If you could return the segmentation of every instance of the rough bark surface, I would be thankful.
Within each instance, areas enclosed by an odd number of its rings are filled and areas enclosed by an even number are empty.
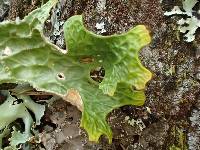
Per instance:
[[[126,106],[112,112],[108,119],[114,133],[113,144],[109,145],[106,140],[102,137],[100,143],[96,144],[88,142],[86,133],[79,127],[81,113],[73,106],[61,100],[55,102],[47,111],[41,126],[42,132],[40,133],[41,143],[30,145],[34,149],[40,149],[45,148],[49,150],[101,149],[126,150],[147,150],[167,149],[177,147],[184,149],[198,150],[200,141],[200,118],[200,31],[198,30],[196,34],[196,40],[192,43],[187,43],[183,41],[182,35],[176,31],[176,25],[177,17],[171,18],[164,16],[164,12],[171,9],[176,5],[181,6],[181,1],[163,0],[161,4],[158,0],[100,0],[61,0],[57,7],[52,10],[52,18],[47,21],[46,26],[45,34],[52,42],[60,47],[65,48],[62,28],[63,24],[70,16],[83,13],[85,25],[88,29],[96,33],[104,35],[108,35],[116,33],[121,33],[138,24],[143,24],[147,26],[151,32],[152,36],[152,43],[147,47],[142,50],[140,56],[143,63],[154,75],[153,79],[149,83],[146,90],[147,99],[145,105],[141,107]],[[0,21],[8,19],[14,20],[17,17],[23,18],[27,13],[36,8],[41,4],[40,0],[36,1],[13,0],[9,3],[5,2],[0,4]],[[97,23],[104,23],[104,29],[97,29]]]

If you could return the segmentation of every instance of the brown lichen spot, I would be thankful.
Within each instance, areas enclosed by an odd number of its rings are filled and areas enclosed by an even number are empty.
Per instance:
[[[70,89],[66,92],[68,93],[62,98],[65,100],[68,102],[69,102],[73,105],[77,107],[80,111],[83,111],[83,103],[80,95],[78,91],[74,89]]]
[[[80,61],[82,63],[86,64],[94,62],[94,58],[93,58],[89,56],[85,56],[81,58]]]

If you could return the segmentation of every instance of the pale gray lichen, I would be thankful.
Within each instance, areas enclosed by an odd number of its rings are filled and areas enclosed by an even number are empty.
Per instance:
[[[141,120],[143,119],[139,119],[141,118],[134,120],[136,119],[130,119],[129,115],[128,117],[127,115],[125,118],[125,121],[127,121],[129,125],[134,126],[132,127],[137,126],[138,126],[140,131],[144,131],[142,130],[146,128],[146,127],[143,121]]]
[[[196,150],[200,149],[199,140],[200,142],[200,123],[199,125],[200,119],[200,110],[198,109],[194,109],[191,113],[191,115],[189,119],[190,119],[191,125],[192,130],[190,132],[189,130],[188,137],[188,145],[190,150]]]
[[[10,146],[15,149],[18,144],[23,143],[24,143],[29,140],[29,138],[32,136],[31,131],[32,126],[33,128],[34,123],[31,115],[29,112],[31,110],[35,117],[35,124],[38,125],[40,124],[40,120],[43,115],[44,115],[45,107],[46,106],[38,104],[34,102],[33,102],[29,96],[19,95],[15,97],[11,96],[9,92],[7,91],[1,91],[2,94],[7,97],[4,103],[0,105],[0,148],[2,148],[2,139],[9,135],[11,129],[14,129],[11,133],[11,138],[9,139],[10,143]],[[24,123],[25,127],[25,131],[23,133],[19,132],[13,125],[12,127],[11,123],[18,119],[22,119]],[[19,99],[23,100],[20,104],[17,100]]]
[[[63,49],[65,49],[64,34],[63,30],[63,26],[65,21],[62,20],[61,17],[62,14],[61,13],[63,9],[64,6],[62,5],[65,5],[61,3],[64,3],[60,0],[59,0],[55,8],[52,9],[52,14],[50,19],[46,21],[48,22],[46,23],[51,23],[51,28],[50,33],[48,33],[50,35],[46,35],[46,37],[48,37],[50,41],[58,46]],[[46,34],[48,34],[46,33],[44,33]]]
[[[4,20],[4,18],[8,12],[9,7],[10,3],[10,0],[0,0],[0,22]]]
[[[98,0],[97,3],[97,8],[96,6],[97,12],[101,13],[102,11],[106,9],[106,0]]]
[[[178,6],[174,6],[174,8],[169,12],[165,12],[164,15],[169,16],[177,14],[178,15],[185,15],[188,17],[185,19],[181,19],[176,23],[179,25],[178,29],[180,32],[185,34],[184,38],[185,37],[186,38],[185,41],[190,42],[192,42],[195,38],[195,34],[196,30],[200,27],[200,20],[193,14],[195,13],[199,14],[200,10],[197,11],[197,12],[193,10],[193,7],[199,2],[196,0],[185,0],[182,2],[183,6],[183,10]]]
[[[99,22],[101,23],[96,23],[96,26],[95,26],[98,31],[98,32],[96,33],[101,34],[106,32],[105,27],[105,23],[103,22]]]

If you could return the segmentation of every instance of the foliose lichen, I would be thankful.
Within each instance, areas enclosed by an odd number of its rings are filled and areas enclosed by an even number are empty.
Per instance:
[[[185,41],[190,42],[192,42],[195,38],[195,33],[200,26],[200,20],[197,16],[200,14],[200,10],[196,11],[193,10],[194,6],[200,1],[194,0],[184,0],[182,3],[183,7],[183,11],[179,6],[174,6],[174,7],[171,12],[166,12],[163,14],[167,16],[178,15],[183,15],[187,16],[186,19],[183,18],[177,21],[178,26],[179,24],[178,30],[182,33],[184,33]]]

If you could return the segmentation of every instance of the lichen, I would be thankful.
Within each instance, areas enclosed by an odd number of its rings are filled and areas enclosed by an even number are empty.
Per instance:
[[[29,140],[29,139],[32,135],[31,133],[31,129],[34,125],[33,120],[30,113],[29,112],[30,110],[34,114],[36,121],[35,125],[39,125],[41,117],[44,115],[45,107],[45,106],[33,102],[29,96],[19,95],[15,97],[11,96],[8,91],[1,91],[2,94],[7,97],[6,101],[2,104],[0,106],[0,132],[1,130],[0,137],[0,148],[2,148],[2,139],[6,137],[10,132],[11,128],[12,129],[14,130],[11,132],[10,145],[12,148],[16,148],[17,144],[24,143]],[[24,123],[25,127],[25,131],[22,133],[15,128],[16,127],[10,124],[18,119],[22,119]],[[22,102],[17,101],[20,99]]]
[[[188,17],[185,19],[183,18],[177,21],[178,26],[179,25],[178,29],[180,32],[185,34],[184,38],[185,37],[186,38],[185,41],[190,42],[192,42],[195,38],[195,33],[200,26],[200,20],[193,14],[199,14],[200,10],[196,11],[193,10],[193,7],[199,2],[196,0],[186,0],[182,2],[183,6],[183,12],[179,6],[174,6],[174,7],[171,12],[166,12],[163,14],[167,16],[176,15],[185,15]]]

